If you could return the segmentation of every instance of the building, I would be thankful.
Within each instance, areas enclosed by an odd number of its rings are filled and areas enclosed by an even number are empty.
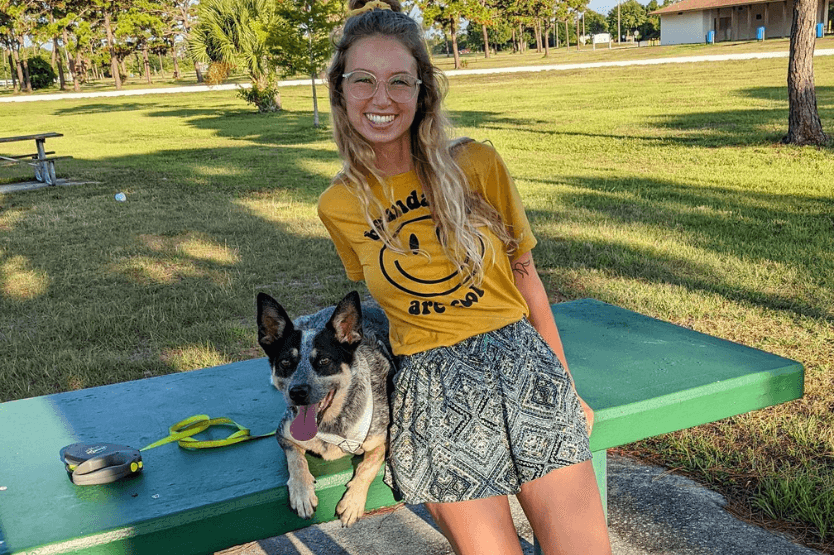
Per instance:
[[[700,43],[707,41],[710,33],[714,31],[714,41],[737,41],[790,36],[792,20],[793,0],[683,0],[650,13],[661,17],[661,45]],[[823,24],[823,28],[828,28],[829,0],[818,0],[817,22]],[[759,28],[764,28],[764,35],[760,36]]]

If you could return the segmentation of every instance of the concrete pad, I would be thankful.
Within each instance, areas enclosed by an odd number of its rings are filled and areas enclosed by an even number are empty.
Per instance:
[[[608,460],[609,529],[614,555],[817,555],[821,552],[792,543],[789,539],[741,521],[724,510],[726,499],[687,478],[670,473],[664,469],[610,454]],[[310,527],[293,533],[235,547],[216,553],[222,555],[446,555],[454,553],[422,506],[400,506],[367,516],[346,530],[336,521]],[[511,498],[511,508],[525,555],[533,555],[533,534],[516,499]]]
[[[40,189],[50,187],[48,184],[37,181],[16,183],[4,185],[0,185],[0,194],[17,192]],[[56,179],[56,186],[63,186],[80,185],[90,183],[94,182],[75,182],[64,179]]]

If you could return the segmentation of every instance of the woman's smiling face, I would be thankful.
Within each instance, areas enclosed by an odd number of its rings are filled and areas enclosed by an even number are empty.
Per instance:
[[[379,84],[374,96],[364,100],[357,100],[344,91],[348,119],[350,123],[371,145],[377,153],[377,157],[396,157],[410,152],[410,129],[415,117],[418,94],[407,102],[396,102],[389,97],[385,84],[393,75],[410,75],[417,80],[417,62],[407,48],[396,39],[383,36],[372,36],[357,41],[349,50],[346,57],[345,74],[360,70],[373,74]]]

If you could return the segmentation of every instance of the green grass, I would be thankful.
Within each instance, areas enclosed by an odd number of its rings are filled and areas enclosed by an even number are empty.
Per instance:
[[[728,496],[733,510],[749,519],[788,528],[805,542],[834,554],[834,389],[834,150],[779,145],[787,125],[786,64],[783,59],[450,78],[448,106],[461,134],[493,141],[515,176],[540,242],[534,255],[552,299],[595,298],[797,360],[806,365],[806,394],[803,400],[631,445],[624,450],[688,473]],[[59,173],[87,184],[0,195],[0,400],[4,401],[192,369],[259,356],[254,327],[254,296],[259,290],[271,293],[296,316],[333,302],[355,285],[347,281],[325,231],[315,217],[315,200],[339,166],[329,130],[313,130],[309,86],[283,89],[284,113],[256,115],[233,92],[0,104],[4,135],[56,130],[66,135],[46,145],[75,159],[60,164]],[[825,128],[834,134],[834,57],[815,59],[818,105]],[[0,182],[18,180],[22,175],[3,169]],[[128,195],[125,204],[112,199],[120,190]]]

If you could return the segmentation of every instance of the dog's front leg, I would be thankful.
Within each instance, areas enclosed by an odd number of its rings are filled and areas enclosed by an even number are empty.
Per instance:
[[[284,450],[287,460],[289,477],[287,483],[291,508],[301,517],[305,519],[311,518],[315,512],[318,502],[314,488],[315,480],[309,470],[308,464],[302,449],[292,444],[284,444]]]
[[[385,436],[381,436],[378,441],[368,441],[362,446],[370,449],[366,451],[362,461],[358,464],[353,478],[347,485],[347,491],[336,508],[336,512],[339,516],[343,526],[350,526],[360,518],[364,513],[368,489],[377,475],[385,457],[386,446],[385,441]]]

